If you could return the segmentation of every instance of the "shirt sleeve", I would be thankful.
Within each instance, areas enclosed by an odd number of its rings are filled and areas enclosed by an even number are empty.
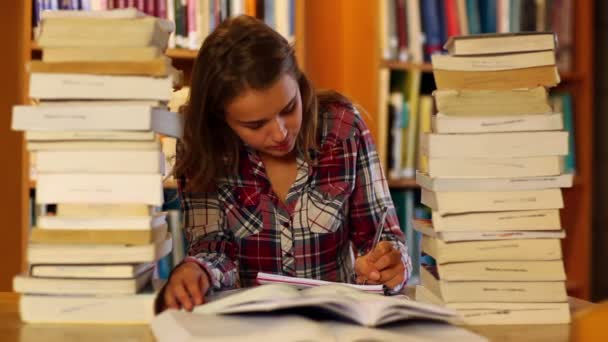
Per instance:
[[[218,197],[216,192],[184,192],[185,179],[181,179],[178,183],[178,190],[181,198],[184,221],[184,232],[189,245],[185,262],[195,262],[205,269],[209,276],[214,290],[238,287],[238,268],[236,264],[236,247],[232,235],[224,229],[221,223]]]
[[[355,135],[357,151],[355,184],[349,202],[350,228],[351,240],[354,245],[357,256],[365,255],[370,251],[375,232],[380,227],[383,208],[387,206],[388,212],[385,219],[381,240],[392,241],[395,247],[400,251],[405,270],[404,282],[389,292],[399,292],[405,284],[411,273],[412,267],[411,261],[405,241],[404,233],[400,230],[398,218],[390,194],[388,187],[371,134],[367,126],[359,114],[356,112],[354,125],[357,131]]]

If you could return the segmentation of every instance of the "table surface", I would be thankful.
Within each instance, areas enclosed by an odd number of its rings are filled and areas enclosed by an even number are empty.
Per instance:
[[[0,292],[0,334],[3,342],[25,342],[45,340],[49,342],[62,341],[132,341],[153,342],[155,340],[151,331],[147,325],[81,325],[25,324],[20,321],[18,309],[18,294],[14,293]],[[465,326],[465,328],[486,337],[491,341],[506,341],[565,342],[569,341],[570,325],[509,325],[507,326]],[[570,305],[573,312],[593,304],[570,297]]]

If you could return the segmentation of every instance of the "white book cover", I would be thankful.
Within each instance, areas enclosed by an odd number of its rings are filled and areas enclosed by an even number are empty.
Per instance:
[[[160,206],[163,202],[163,186],[161,174],[75,174],[37,174],[36,204],[59,203],[139,203]]]
[[[445,242],[474,241],[497,240],[533,239],[563,239],[566,235],[564,230],[550,231],[505,231],[507,230],[494,231],[436,231],[433,226],[431,220],[421,219],[415,219],[413,222],[413,228],[421,234],[435,238]]]
[[[162,212],[152,216],[100,217],[80,216],[82,217],[65,217],[49,215],[38,216],[36,223],[38,229],[73,230],[148,230],[156,228],[166,224],[166,213]]]
[[[169,235],[164,241],[159,241],[153,244],[141,245],[72,245],[29,243],[27,250],[27,262],[30,264],[63,264],[67,265],[82,264],[102,264],[125,263],[140,263],[155,262],[169,253],[172,247],[172,240]]]
[[[41,174],[52,173],[101,173],[124,174],[165,174],[165,158],[163,153],[158,151],[130,151],[126,150],[90,151],[85,150],[63,151],[43,150],[36,152],[36,171]]]
[[[85,140],[88,133],[89,139],[110,140],[136,140],[132,138],[118,139],[121,134],[141,135],[145,133],[140,131],[151,131],[180,138],[183,130],[183,115],[169,111],[165,108],[142,104],[115,103],[115,105],[96,102],[86,103],[80,102],[76,103],[68,103],[64,105],[14,106],[12,116],[12,130],[27,131],[28,137],[39,137],[34,140],[39,140],[46,135],[68,135],[67,131],[76,131],[71,135],[80,134],[81,140]],[[107,137],[96,137],[95,134],[101,134],[103,131]],[[119,131],[111,134],[105,131]]]
[[[156,297],[156,293],[143,293],[134,295],[98,296],[65,296],[21,295],[19,301],[19,308],[20,318],[27,323],[51,323],[74,324],[148,324],[154,317],[154,301]],[[62,333],[56,340],[65,340],[65,331],[61,329],[56,329]],[[107,335],[108,340],[116,339],[115,331]],[[144,336],[149,337],[149,333]]]
[[[93,278],[89,279],[49,278],[18,275],[13,278],[13,290],[19,293],[57,295],[110,295],[135,294],[145,287],[151,278],[152,274],[152,268],[134,278],[118,279],[97,279]]]
[[[61,100],[79,99],[102,100],[153,100],[166,101],[170,100],[174,81],[172,77],[159,78],[140,76],[121,76],[53,73],[31,73],[30,78],[29,96],[36,99]]]
[[[550,155],[568,155],[568,132],[562,131],[543,131],[541,132],[522,132],[500,133],[470,134],[423,134],[421,141],[421,152],[432,158],[448,157],[453,158],[463,157],[482,158],[499,156],[504,157],[524,157]]]
[[[102,131],[67,131],[25,131],[25,140],[30,141],[99,141],[97,140],[106,141],[118,140],[127,141],[152,141],[156,139],[156,134],[151,131],[112,131],[108,130]]]
[[[153,269],[155,267],[154,263],[140,263],[142,264],[87,265],[31,265],[31,275],[35,277],[60,278],[91,278],[106,279],[134,278],[143,273]]]
[[[530,114],[507,116],[451,116],[438,113],[432,117],[432,131],[435,133],[441,133],[445,134],[452,133],[478,133],[501,132],[536,131],[556,131],[563,130],[563,117],[562,113],[535,114]]]
[[[530,177],[498,178],[433,178],[422,172],[417,172],[416,177],[416,183],[422,187],[435,192],[465,192],[488,191],[514,191],[535,190],[557,188],[568,188],[573,186],[573,174],[565,174],[554,176]]]

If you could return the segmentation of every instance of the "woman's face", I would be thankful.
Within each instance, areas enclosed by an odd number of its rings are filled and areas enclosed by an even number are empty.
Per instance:
[[[301,96],[298,84],[290,75],[285,74],[266,90],[247,89],[226,106],[225,110],[227,123],[242,141],[259,152],[274,157],[283,157],[289,155],[294,149],[297,137],[301,128],[302,116]]]

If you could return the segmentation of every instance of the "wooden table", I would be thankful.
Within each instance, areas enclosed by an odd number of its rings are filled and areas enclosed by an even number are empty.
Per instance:
[[[26,342],[41,341],[54,342],[87,341],[91,342],[106,341],[152,342],[156,341],[151,331],[147,325],[63,325],[41,324],[24,324],[19,320],[18,305],[18,295],[14,293],[0,293],[0,339],[4,342]],[[488,338],[491,341],[520,341],[549,342],[569,342],[570,325],[511,325],[509,326],[475,326],[466,328]],[[573,312],[591,304],[587,302],[571,298],[570,304]]]

